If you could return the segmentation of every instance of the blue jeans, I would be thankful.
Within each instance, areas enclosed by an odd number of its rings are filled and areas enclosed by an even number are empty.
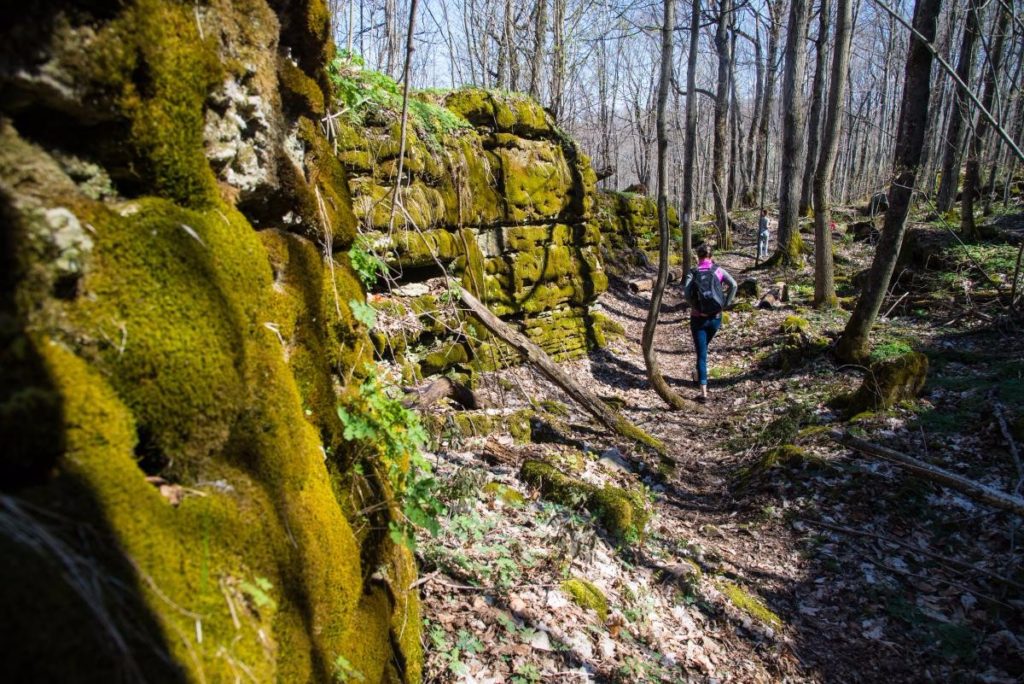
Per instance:
[[[768,257],[769,241],[769,231],[759,232],[758,239],[758,257]]]
[[[707,385],[708,381],[707,368],[707,357],[708,345],[720,328],[722,320],[720,315],[713,317],[691,317],[690,326],[697,356],[696,366],[700,385]]]

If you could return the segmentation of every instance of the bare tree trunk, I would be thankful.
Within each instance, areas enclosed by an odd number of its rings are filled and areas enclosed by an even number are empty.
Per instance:
[[[988,120],[979,114],[975,127],[968,154],[962,198],[960,232],[965,240],[975,241],[981,237],[974,218],[974,202],[979,197],[980,183],[980,162],[989,126]],[[989,67],[986,71],[984,81],[985,86],[982,104],[985,109],[991,112],[996,93],[1006,36],[1010,17],[1010,13],[1006,4],[1000,4],[995,25],[995,39],[989,59]]]
[[[668,140],[665,113],[672,72],[672,34],[674,26],[674,0],[664,0],[664,23],[662,29],[662,43],[660,73],[657,101],[656,126],[657,130],[657,160],[658,182],[657,199],[659,234],[659,257],[657,278],[652,290],[651,302],[642,336],[642,349],[648,378],[656,392],[673,409],[683,409],[686,405],[685,401],[669,387],[660,372],[654,347],[654,342],[663,294],[668,280],[670,238],[669,233],[667,187],[667,158]]]
[[[798,185],[801,179],[804,160],[804,112],[800,90],[803,82],[806,59],[805,45],[808,16],[808,0],[791,0],[784,64],[782,112],[783,118],[782,154],[779,199],[778,243],[776,254],[768,261],[790,267],[798,265],[802,262],[802,239],[799,231],[798,216]]]
[[[753,206],[757,204],[756,189],[759,183],[759,177],[755,168],[755,157],[756,139],[764,91],[764,67],[759,25],[756,25],[753,43],[755,50],[755,68],[756,72],[755,83],[754,105],[748,134],[746,138],[744,153],[746,173],[744,177],[744,184],[741,202],[743,206]]]
[[[682,220],[683,228],[683,269],[688,270],[692,265],[692,224],[694,212],[694,176],[696,161],[697,104],[696,81],[701,5],[700,0],[692,0],[692,11],[689,35],[689,49],[687,66],[686,127],[684,159],[683,202]]]
[[[566,4],[566,0],[553,0],[553,42],[552,49],[553,57],[550,102],[550,109],[556,121],[560,121],[563,114],[562,109],[564,89],[566,62],[565,48],[563,38]]]
[[[847,77],[851,37],[852,11],[852,0],[838,0],[834,42],[835,52],[832,60],[830,86],[821,143],[821,152],[815,169],[813,194],[815,221],[815,306],[833,309],[837,303],[835,292],[830,209],[830,191],[842,120],[842,105],[846,96]]]
[[[534,21],[534,43],[530,66],[530,77],[529,94],[535,99],[540,100],[540,93],[541,75],[543,67],[543,58],[546,41],[547,21],[547,13],[546,0],[535,0]]]
[[[731,249],[726,196],[726,182],[725,171],[728,139],[729,79],[731,56],[731,42],[729,38],[729,20],[731,13],[731,0],[720,0],[720,4],[715,37],[715,43],[718,59],[717,87],[714,110],[714,133],[712,187],[719,249]]]
[[[385,0],[384,5],[385,43],[385,72],[390,76],[394,77],[397,66],[400,43],[398,36],[396,0]]]
[[[758,138],[755,163],[755,181],[759,188],[757,202],[759,208],[764,208],[766,199],[766,192],[768,169],[768,140],[776,78],[776,64],[781,26],[781,13],[784,6],[784,0],[769,0],[769,16],[770,20],[768,48],[766,63],[766,79],[761,117],[758,132]]]
[[[937,17],[941,8],[941,0],[920,0],[915,7],[913,27],[925,40],[912,35],[905,70],[905,82],[893,169],[894,179],[890,187],[885,222],[865,287],[836,347],[836,355],[841,361],[862,363],[867,357],[869,334],[888,289],[902,243],[918,170],[921,162],[929,104],[932,55],[929,44],[935,37]]]
[[[730,162],[726,207],[728,212],[732,211],[735,203],[739,174],[744,171],[743,161],[740,155],[740,141],[742,120],[737,93],[735,69],[736,40],[735,23],[735,10],[730,21],[731,43],[731,54],[729,74],[730,106],[730,153],[729,157]]]
[[[967,97],[956,89],[954,105],[951,110],[943,146],[943,155],[940,184],[936,203],[939,213],[947,213],[953,205],[959,180],[960,158],[964,135],[963,122],[969,115],[969,105]],[[977,0],[969,0],[969,7],[966,13],[964,30],[961,42],[956,71],[958,76],[969,86],[976,49],[976,39],[979,33]]]
[[[816,50],[815,71],[812,84],[812,97],[808,120],[807,156],[802,181],[798,212],[799,216],[806,216],[811,206],[813,181],[819,154],[819,133],[826,82],[825,73],[827,68],[829,24],[831,11],[830,0],[820,0],[818,34],[815,42]]]

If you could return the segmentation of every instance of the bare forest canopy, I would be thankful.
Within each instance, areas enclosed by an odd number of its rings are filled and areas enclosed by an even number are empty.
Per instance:
[[[619,190],[638,183],[647,188],[655,187],[655,124],[662,2],[611,0],[422,0],[419,4],[410,74],[413,87],[457,87],[468,84],[531,94],[554,114],[558,122],[579,141],[599,172],[610,172],[598,187]],[[667,171],[671,202],[681,204],[688,37],[692,8],[700,6],[696,92],[698,125],[695,211],[700,215],[711,211],[714,112],[721,53],[726,50],[728,134],[722,142],[728,162],[728,207],[772,205],[777,201],[781,171],[782,102],[780,92],[790,4],[783,0],[753,0],[733,3],[722,1],[677,3],[672,90],[668,110],[670,141]],[[857,0],[852,7],[852,33],[847,92],[842,105],[841,134],[830,196],[840,205],[888,189],[910,33],[880,2]],[[1001,0],[987,3],[947,2],[939,15],[933,45],[946,61],[956,67],[966,29],[976,26],[975,56],[961,75],[978,94],[988,69],[1002,6],[1013,6],[1004,64],[998,75],[994,116],[1019,140],[1024,117],[1020,103],[1022,24],[1019,2]],[[362,55],[370,67],[399,78],[403,64],[409,0],[331,0],[336,44]],[[824,108],[820,103],[827,86],[834,35],[836,2],[808,2],[806,39],[802,43],[807,65],[799,80],[797,102],[807,113],[807,161],[798,194],[803,212],[810,204],[810,177]],[[958,114],[954,82],[935,67],[925,166],[917,187],[929,196],[938,190],[947,141],[959,150],[977,110],[968,107],[968,124],[948,138],[950,120]],[[1014,164],[1010,148],[990,135],[984,150],[983,177],[1002,182]],[[893,11],[910,23],[914,2],[892,2]],[[715,42],[721,7],[727,7],[725,44]]]

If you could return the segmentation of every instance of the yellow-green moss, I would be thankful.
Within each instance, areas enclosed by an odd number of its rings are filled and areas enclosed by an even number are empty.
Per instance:
[[[515,507],[520,507],[525,505],[525,497],[518,491],[508,486],[498,482],[490,482],[483,486],[483,491],[487,494],[491,495],[508,505]]]
[[[774,471],[783,470],[793,472],[803,469],[810,469],[819,470],[828,466],[827,461],[806,451],[800,447],[790,444],[780,446],[769,449],[756,461],[750,465],[739,469],[736,473],[734,479],[734,485],[739,488],[743,488],[760,481]]]
[[[460,343],[449,343],[439,350],[426,355],[420,363],[420,367],[425,377],[442,373],[453,366],[467,363],[469,359],[465,346]]]
[[[578,605],[586,609],[595,611],[598,617],[603,622],[608,616],[608,604],[607,599],[603,592],[592,583],[582,578],[574,577],[563,582],[560,588]]]
[[[526,460],[521,468],[520,475],[524,482],[538,488],[544,498],[568,506],[582,505],[593,513],[613,537],[628,541],[642,537],[649,515],[642,494],[610,485],[600,488],[567,475],[552,465],[543,461]]]
[[[81,53],[69,67],[83,85],[109,97],[113,107],[130,122],[129,144],[136,159],[135,166],[147,191],[173,199],[185,206],[204,206],[216,196],[214,177],[203,153],[204,105],[208,92],[221,78],[221,68],[215,52],[213,37],[200,38],[196,19],[191,8],[168,0],[137,0],[98,32],[88,51]]]
[[[785,318],[781,325],[782,332],[787,334],[800,333],[806,333],[809,328],[809,324],[807,320],[799,316],[791,315]]]
[[[318,84],[288,58],[283,56],[278,56],[278,76],[283,98],[292,101],[294,109],[303,114],[311,114],[322,117],[326,112],[323,92]]]
[[[733,605],[753,618],[775,629],[780,629],[783,625],[781,619],[773,612],[757,597],[749,593],[737,585],[724,580],[719,583],[720,589]]]
[[[888,409],[902,401],[916,397],[924,387],[928,370],[928,359],[923,353],[911,352],[901,356],[871,364],[861,386],[850,399],[846,408],[850,415],[867,411]]]

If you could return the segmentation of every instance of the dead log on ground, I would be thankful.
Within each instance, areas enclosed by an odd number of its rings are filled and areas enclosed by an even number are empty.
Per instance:
[[[482,450],[484,456],[490,463],[518,467],[524,458],[514,450],[502,444],[490,437],[485,443]]]
[[[829,433],[832,439],[861,453],[898,464],[911,473],[960,492],[974,499],[1002,509],[1011,511],[1018,514],[1024,514],[1024,499],[1000,491],[888,448],[852,436],[844,432],[836,430]]]
[[[665,444],[648,434],[614,411],[592,393],[578,383],[557,366],[543,350],[529,340],[521,333],[502,321],[474,296],[464,288],[460,288],[462,300],[479,321],[494,335],[523,354],[527,361],[539,369],[546,377],[557,385],[605,426],[623,436],[652,448],[663,457],[667,452]]]
[[[432,381],[429,385],[409,390],[401,403],[407,408],[424,409],[443,398],[449,398],[463,408],[469,410],[475,410],[483,407],[481,402],[473,391],[464,385],[443,377]]]

